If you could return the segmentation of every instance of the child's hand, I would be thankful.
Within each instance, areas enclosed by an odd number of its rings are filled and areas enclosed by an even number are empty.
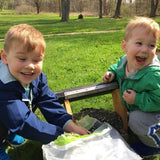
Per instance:
[[[106,83],[111,82],[114,78],[114,74],[111,72],[106,72],[103,77],[103,82]]]
[[[124,100],[129,104],[134,104],[135,99],[136,95],[136,92],[133,90],[128,89],[124,91],[123,96]]]
[[[65,132],[72,133],[77,133],[75,134],[84,135],[92,133],[91,132],[84,128],[77,125],[73,122],[72,121],[68,123],[64,129]]]

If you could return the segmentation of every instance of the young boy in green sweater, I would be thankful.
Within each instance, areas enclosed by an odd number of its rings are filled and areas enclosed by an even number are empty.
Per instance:
[[[160,149],[160,63],[156,54],[157,45],[159,38],[160,31],[159,26],[155,21],[149,18],[143,17],[136,17],[130,21],[126,28],[124,40],[122,42],[122,49],[126,54],[118,60],[118,63],[111,66],[108,71],[104,74],[103,78],[104,84],[113,81],[118,81],[120,89],[120,93],[123,104],[126,106],[129,112],[129,120],[128,124],[130,128],[146,146],[157,148]]]

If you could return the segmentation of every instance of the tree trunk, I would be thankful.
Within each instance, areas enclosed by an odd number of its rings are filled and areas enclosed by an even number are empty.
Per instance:
[[[115,15],[114,14],[113,18],[119,18],[120,16],[120,12],[121,4],[122,0],[118,0],[116,8]]]
[[[102,0],[99,0],[99,18],[102,18]]]
[[[41,13],[40,12],[40,4],[37,2],[35,2],[36,7],[37,11],[37,14]]]
[[[106,0],[103,0],[103,5],[102,3],[103,10],[103,14],[106,15],[107,15],[106,8]]]
[[[62,9],[61,4],[61,0],[59,0],[59,17],[63,16],[62,15]]]
[[[62,13],[62,17],[61,21],[65,22],[63,21],[69,21],[69,17],[70,7],[70,0],[61,0]]]
[[[156,15],[156,11],[158,6],[159,0],[151,0],[151,8],[150,17],[155,17]]]

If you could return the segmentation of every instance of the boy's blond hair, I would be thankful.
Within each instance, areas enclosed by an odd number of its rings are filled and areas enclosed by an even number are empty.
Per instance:
[[[7,53],[9,51],[10,47],[11,45],[12,47],[12,43],[17,42],[21,43],[19,44],[24,46],[24,50],[28,52],[31,51],[37,50],[43,53],[45,52],[46,44],[42,34],[37,30],[33,27],[29,25],[25,24],[18,24],[20,25],[16,25],[10,28],[8,32],[6,34],[4,44],[4,49]]]
[[[126,41],[132,36],[132,32],[135,28],[139,27],[143,27],[146,31],[148,33],[152,32],[154,37],[156,40],[157,41],[159,40],[160,32],[159,24],[152,19],[151,18],[143,17],[135,17],[135,18],[131,20],[128,24],[126,28],[124,40],[126,40]]]

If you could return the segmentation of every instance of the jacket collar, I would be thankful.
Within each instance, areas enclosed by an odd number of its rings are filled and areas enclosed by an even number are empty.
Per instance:
[[[137,70],[132,73],[132,74],[127,77],[127,78],[134,79],[132,78],[137,79],[138,79],[145,74],[151,70],[151,71],[155,70],[155,66],[159,71],[160,69],[160,62],[156,54],[153,59],[152,63],[140,70]],[[124,76],[125,72],[124,74],[125,70],[125,67],[127,63],[127,55],[124,55],[122,59],[122,61],[120,65],[118,66],[117,70],[119,71],[118,74],[123,74]]]
[[[1,74],[0,80],[5,84],[9,83],[10,82],[16,81],[16,79],[11,75],[7,65],[2,63],[1,59],[0,62],[0,76]]]

